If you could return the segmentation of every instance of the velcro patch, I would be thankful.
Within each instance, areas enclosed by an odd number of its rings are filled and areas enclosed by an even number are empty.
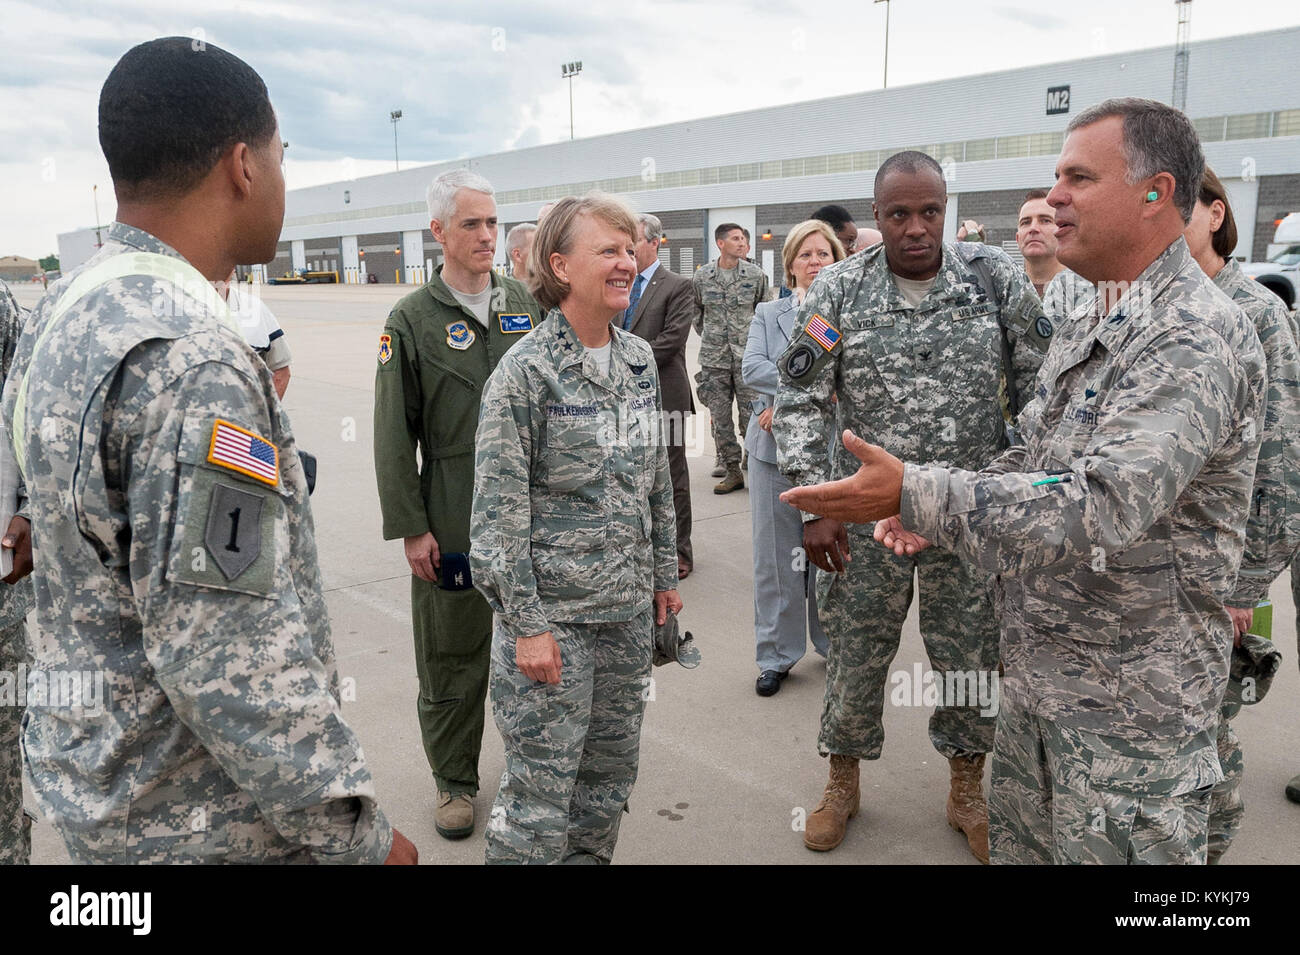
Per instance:
[[[840,340],[840,333],[821,316],[815,313],[808,321],[804,331],[826,351],[831,351]]]
[[[273,487],[279,485],[279,468],[278,447],[255,433],[218,418],[214,424],[206,460],[210,463],[239,473]]]
[[[805,344],[800,344],[791,350],[786,357],[785,370],[791,379],[801,379],[809,373],[814,366],[816,357],[811,347]]]
[[[498,315],[501,332],[505,334],[514,334],[527,332],[533,329],[533,319],[531,314],[527,313],[513,314],[502,313]]]
[[[380,337],[378,353],[378,360],[381,365],[387,364],[392,359],[391,336],[383,333]]]
[[[265,497],[219,482],[214,482],[205,529],[204,543],[210,555],[228,582],[236,579],[254,563],[260,554],[262,541],[261,513]]]

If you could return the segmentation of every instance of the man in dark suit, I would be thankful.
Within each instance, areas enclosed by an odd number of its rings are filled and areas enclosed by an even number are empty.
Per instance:
[[[677,533],[678,579],[685,578],[693,568],[691,541],[691,503],[685,441],[685,421],[695,410],[686,367],[685,350],[695,308],[691,281],[672,272],[659,262],[658,256],[663,230],[659,218],[644,213],[639,218],[638,237],[635,247],[638,275],[634,282],[629,307],[622,317],[623,328],[649,341],[658,367],[664,414],[664,426],[674,493]]]

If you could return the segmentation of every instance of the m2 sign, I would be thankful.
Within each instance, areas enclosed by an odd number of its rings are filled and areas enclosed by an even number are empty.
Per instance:
[[[1052,87],[1047,90],[1046,107],[1046,115],[1067,114],[1070,108],[1070,85]]]

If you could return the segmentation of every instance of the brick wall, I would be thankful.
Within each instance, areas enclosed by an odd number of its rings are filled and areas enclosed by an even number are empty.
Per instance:
[[[809,218],[812,212],[824,205],[835,204],[842,206],[850,213],[857,227],[876,227],[871,207],[872,201],[870,197],[850,199],[834,198],[821,202],[807,202],[761,205],[756,207],[756,222],[760,235],[755,238],[752,256],[755,262],[762,264],[762,252],[771,249],[774,254],[774,270],[778,284],[783,283],[782,256],[785,238],[795,225]],[[773,239],[763,241],[761,234],[769,229]]]
[[[1256,213],[1257,217],[1252,254],[1252,260],[1262,260],[1265,256],[1268,244],[1272,242],[1276,229],[1273,222],[1289,213],[1300,211],[1300,174],[1260,177]]]
[[[1029,189],[1002,190],[983,192],[959,193],[957,205],[959,220],[973,219],[986,227],[986,241],[995,246],[1000,246],[1003,241],[1014,241],[1017,228],[1019,210]]]
[[[358,235],[358,251],[365,251],[364,260],[367,272],[377,275],[380,284],[393,284],[395,280],[395,271],[401,266],[400,257],[396,252],[400,244],[400,235],[396,232]]]

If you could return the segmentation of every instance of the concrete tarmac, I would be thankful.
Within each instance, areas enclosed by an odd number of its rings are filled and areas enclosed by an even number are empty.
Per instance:
[[[681,586],[683,627],[694,632],[704,663],[692,672],[673,665],[656,669],[643,729],[640,772],[614,858],[620,863],[974,863],[963,838],[945,825],[948,766],[927,740],[928,706],[885,704],[886,741],[881,760],[862,764],[862,810],[839,849],[822,855],[804,849],[798,820],[818,802],[828,767],[815,751],[826,664],[810,650],[774,698],[756,696],[748,490],[714,496],[713,453],[706,412],[698,401],[691,469],[696,570]],[[502,745],[488,709],[480,769],[482,790],[474,801],[479,825],[472,837],[452,843],[437,836],[433,824],[434,790],[416,725],[416,680],[410,623],[409,574],[399,541],[382,541],[372,453],[373,382],[378,338],[390,306],[412,286],[267,287],[264,299],[282,322],[293,354],[292,376],[285,402],[299,444],[319,458],[319,480],[312,500],[319,553],[342,679],[356,692],[343,711],[360,736],[382,806],[393,823],[416,843],[423,863],[480,863],[484,857],[482,832],[503,768]],[[1283,786],[1300,768],[1300,681],[1295,660],[1295,615],[1286,574],[1273,585],[1274,629],[1286,660],[1266,701],[1244,709],[1235,723],[1245,751],[1247,815],[1225,864],[1300,863],[1300,807],[1285,800]],[[892,671],[929,670],[913,605]],[[61,863],[69,858],[52,826],[39,822],[34,829],[34,862]],[[19,302],[29,308],[40,297],[40,287],[16,286]],[[694,374],[699,340],[692,334],[687,357]]]

